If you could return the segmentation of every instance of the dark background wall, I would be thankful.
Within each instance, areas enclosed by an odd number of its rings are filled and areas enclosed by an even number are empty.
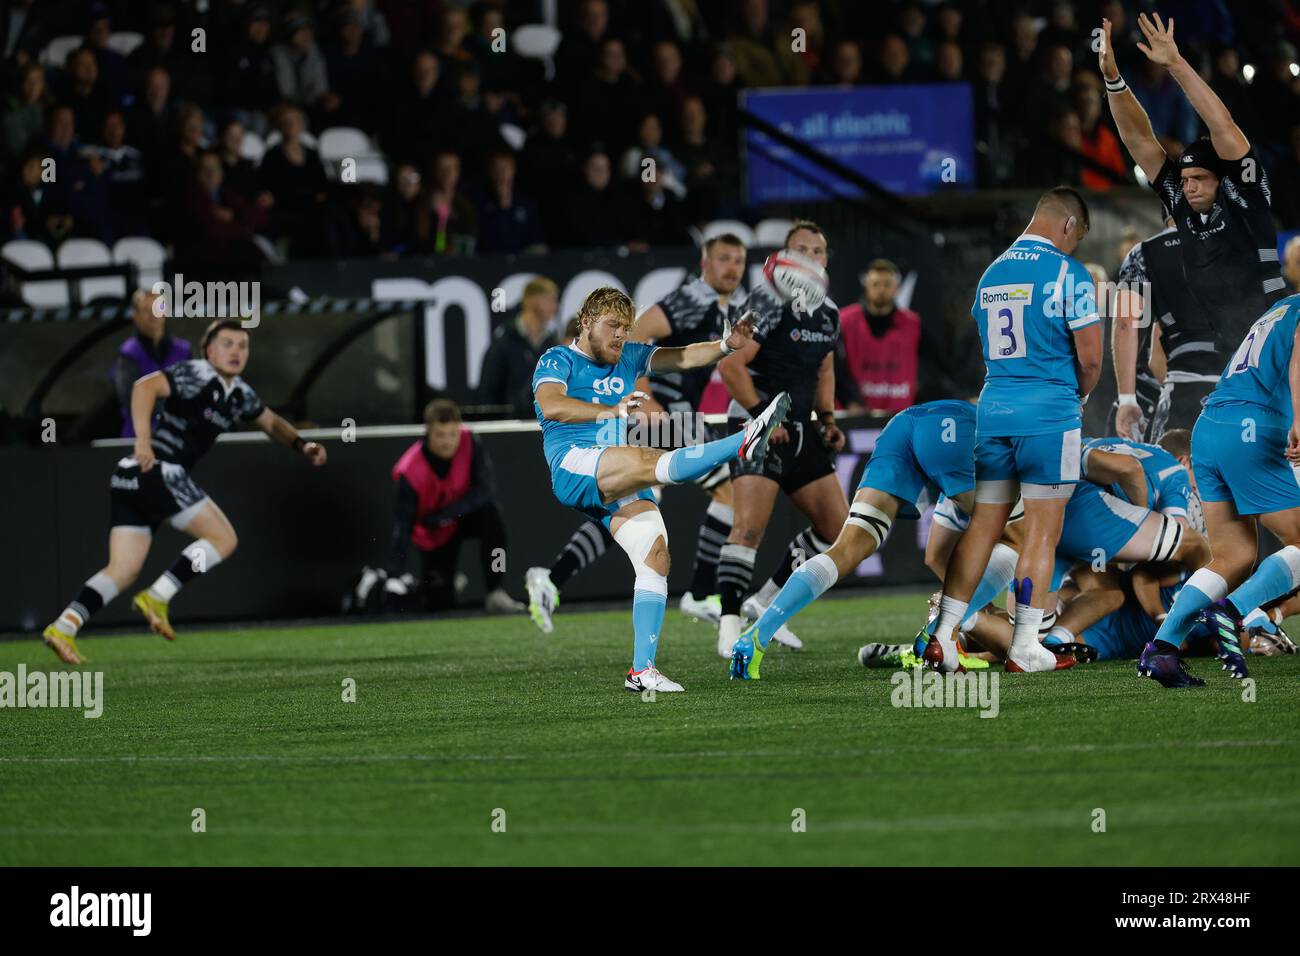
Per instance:
[[[191,584],[177,600],[173,616],[178,622],[328,615],[340,611],[341,600],[364,564],[382,564],[391,524],[391,465],[416,438],[365,436],[351,442],[326,438],[330,463],[317,470],[286,449],[263,440],[221,441],[195,469],[194,479],[227,512],[240,536],[239,548],[229,561]],[[0,448],[0,495],[6,539],[0,555],[0,631],[29,631],[43,627],[106,560],[109,513],[108,481],[117,460],[130,452],[127,447]],[[548,565],[583,518],[554,501],[537,428],[524,425],[513,431],[486,430],[480,435],[496,466],[500,500],[510,536],[507,557],[508,589],[522,599],[524,570],[533,565]],[[675,595],[689,584],[695,541],[708,498],[692,486],[666,488],[662,504],[673,556],[669,587]],[[869,562],[852,584],[905,584],[933,580],[922,561],[923,526],[900,521],[878,561]],[[567,600],[626,598],[634,575],[624,555],[614,549],[605,559],[574,580],[564,594]],[[774,571],[788,541],[806,522],[782,497],[760,552],[755,586]],[[844,423],[851,442],[837,466],[850,495],[883,422],[865,419]],[[164,525],[138,585],[144,587],[171,564],[187,538]],[[474,544],[462,551],[461,567],[471,579],[465,602],[477,601],[483,593]],[[128,601],[120,599],[94,619],[97,624],[118,624],[133,621]]]

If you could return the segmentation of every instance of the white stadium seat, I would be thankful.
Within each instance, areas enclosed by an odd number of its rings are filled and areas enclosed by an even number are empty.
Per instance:
[[[522,151],[527,140],[527,136],[523,129],[513,123],[501,123],[498,128],[499,135],[511,149],[516,152]]]
[[[779,247],[783,245],[786,236],[792,224],[792,220],[772,218],[761,220],[755,228],[756,241],[758,246],[772,246]]]
[[[43,65],[62,68],[65,64],[68,56],[82,45],[83,37],[79,35],[64,35],[52,39],[40,54],[39,59]]]
[[[239,156],[250,161],[259,166],[267,148],[266,142],[257,133],[246,130],[240,145]]]
[[[375,155],[376,151],[371,144],[367,135],[361,130],[350,127],[330,127],[321,133],[319,139],[319,151],[322,161],[332,165],[345,158],[358,159],[363,156]]]
[[[13,240],[0,247],[0,257],[27,270],[51,270],[55,268],[54,258],[50,249],[42,243],[32,240]],[[53,280],[22,283],[21,294],[23,300],[27,305],[37,308],[60,308],[68,305],[69,299],[66,281]]]
[[[107,46],[114,51],[123,56],[128,56],[144,42],[144,36],[140,33],[125,31],[111,33],[107,41]]]
[[[545,77],[548,81],[553,78],[555,70],[553,58],[562,38],[561,32],[553,26],[546,24],[528,24],[516,28],[510,38],[511,50],[521,57],[542,61],[545,69]]]
[[[370,155],[358,157],[356,163],[356,182],[362,182],[386,185],[388,181],[388,164],[382,156]]]
[[[56,257],[57,267],[62,269],[107,266],[113,265],[112,255],[107,245],[97,239],[83,238],[72,238],[65,241],[59,246]],[[75,279],[78,284],[80,304],[87,304],[100,297],[126,298],[128,294],[125,280],[119,277]]]
[[[754,232],[747,224],[738,220],[714,220],[706,225],[703,230],[702,235],[705,241],[717,235],[724,233],[732,233],[744,242],[746,246],[752,246],[757,244]]]
[[[155,283],[162,279],[162,270],[167,255],[163,246],[153,238],[141,236],[119,238],[113,249],[113,259],[116,264],[134,263],[138,271],[138,284],[140,288],[151,289]]]

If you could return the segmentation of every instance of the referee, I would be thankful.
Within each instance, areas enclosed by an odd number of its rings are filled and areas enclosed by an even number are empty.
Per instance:
[[[1146,113],[1119,74],[1111,41],[1111,22],[1103,20],[1104,43],[1100,52],[1101,70],[1106,83],[1110,108],[1123,142],[1172,216],[1179,240],[1182,276],[1192,300],[1213,327],[1218,372],[1258,317],[1285,294],[1285,282],[1280,272],[1267,177],[1256,153],[1220,99],[1179,53],[1174,41],[1173,21],[1165,25],[1157,13],[1153,22],[1143,13],[1138,22],[1147,42],[1138,46],[1151,62],[1166,67],[1208,129],[1211,136],[1189,145],[1175,158],[1168,157],[1155,136]],[[1171,419],[1189,404],[1178,397],[1180,381],[1166,380]],[[1203,382],[1183,381],[1185,394],[1202,391]]]

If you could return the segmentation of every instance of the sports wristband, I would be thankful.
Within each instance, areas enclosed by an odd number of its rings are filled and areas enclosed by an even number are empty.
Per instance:
[[[291,447],[296,451],[301,452],[307,443],[302,437],[301,435],[296,435]]]
[[[1110,94],[1118,94],[1123,92],[1129,88],[1121,76],[1118,76],[1113,80],[1103,77],[1107,93]]]
[[[1136,393],[1120,393],[1117,400],[1120,407],[1131,406],[1137,407]]]
[[[725,337],[718,340],[722,355],[729,355],[736,350],[728,346],[726,337]]]

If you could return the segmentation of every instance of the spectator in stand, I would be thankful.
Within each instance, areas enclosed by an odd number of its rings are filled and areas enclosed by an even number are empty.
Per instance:
[[[399,101],[399,106],[391,118],[391,127],[386,138],[388,154],[402,161],[412,162],[419,168],[426,168],[432,159],[437,145],[449,143],[454,137],[454,121],[451,101],[439,87],[441,73],[438,59],[431,51],[423,50],[416,54],[411,64],[409,86]]]
[[[723,46],[715,49],[710,60],[710,78],[704,89],[703,94],[706,110],[711,122],[710,134],[723,143],[735,143],[739,134],[738,95],[740,89],[735,60],[729,47]]]
[[[11,0],[4,7],[5,16],[0,17],[0,55],[4,62],[3,78],[9,86],[17,71],[35,61],[51,36],[45,17],[47,12],[37,7],[35,0]]]
[[[222,123],[218,130],[216,148],[222,163],[224,183],[237,191],[247,199],[261,201],[268,209],[274,202],[270,193],[261,189],[259,183],[259,173],[255,163],[241,154],[246,131],[242,123],[237,119],[231,118]],[[267,196],[269,200],[260,200],[261,195]]]
[[[661,176],[645,181],[633,181],[624,200],[622,230],[629,249],[639,252],[646,251],[654,245],[683,245],[689,242],[684,214],[679,201],[665,188]]]
[[[378,54],[366,41],[364,16],[360,11],[346,10],[339,17],[337,39],[328,46],[325,55],[329,85],[339,98],[339,106],[330,119],[331,125],[355,127],[373,135],[379,130],[382,117],[381,104],[385,103],[386,84],[382,62]]]
[[[938,56],[938,47],[944,43],[953,43],[964,53],[968,45],[962,10],[958,4],[949,2],[941,5],[935,13],[934,25],[936,61]]]
[[[1075,17],[1074,3],[1069,0],[1057,0],[1051,6],[1050,15],[1040,37],[1040,43],[1045,47],[1062,46],[1069,50],[1073,58],[1084,59],[1085,55],[1091,53],[1085,32],[1079,26]]]
[[[1251,83],[1250,94],[1256,105],[1257,124],[1261,139],[1266,146],[1285,147],[1289,140],[1290,130],[1300,123],[1300,98],[1297,78],[1291,74],[1291,65],[1300,59],[1294,46],[1288,42],[1279,40],[1271,44]],[[1168,72],[1162,68],[1158,68],[1163,76]],[[1179,102],[1186,102],[1184,97],[1180,97]]]
[[[1080,126],[1079,151],[1085,156],[1106,168],[1122,179],[1126,176],[1124,157],[1118,138],[1103,121],[1102,96],[1092,87],[1077,87],[1073,99]],[[1081,171],[1081,184],[1086,188],[1101,191],[1111,188],[1116,181],[1084,165]]]
[[[118,105],[99,77],[99,68],[94,52],[84,46],[69,55],[60,77],[60,83],[56,96],[59,102],[72,108],[75,114],[77,130],[96,131],[102,129],[104,113]]]
[[[465,42],[465,46],[474,58],[479,68],[483,83],[491,89],[526,90],[532,82],[529,64],[511,49],[505,33],[505,18],[501,3],[496,0],[479,0],[470,9],[472,32]]]
[[[302,142],[305,121],[302,111],[292,106],[283,106],[276,112],[275,122],[282,139],[264,155],[259,171],[262,190],[270,193],[274,201],[271,223],[272,234],[287,241],[291,255],[308,256],[318,253],[326,218],[324,210],[329,184],[318,153]]]
[[[684,213],[691,223],[707,222],[718,217],[723,200],[734,201],[738,172],[735,165],[735,149],[731,150],[707,134],[707,114],[702,98],[689,95],[683,105],[680,124],[682,138],[672,149],[685,171],[686,203]]]
[[[422,190],[422,178],[417,168],[410,163],[402,163],[394,169],[392,177],[391,213],[395,238],[394,252],[399,256],[412,255],[417,251],[419,237],[418,233]]]
[[[568,135],[567,111],[563,103],[555,100],[546,100],[539,107],[539,126],[527,140],[520,164],[520,187],[538,199],[545,234],[549,237],[562,236],[569,213],[567,206],[567,189],[555,188],[557,184],[567,184],[578,164],[577,152]]]
[[[733,22],[727,41],[732,51],[741,83],[747,87],[776,86],[786,85],[787,77],[783,68],[783,51],[789,48],[790,37],[778,34],[770,20],[768,0],[739,0],[737,20]]]
[[[479,552],[486,593],[484,606],[490,613],[518,613],[526,609],[504,591],[504,562],[499,559],[506,553],[507,540],[505,523],[497,501],[491,460],[479,440],[462,424],[459,406],[447,399],[435,399],[425,409],[426,435],[409,447],[392,468],[395,485],[395,512],[386,565],[386,595],[401,595],[405,590],[399,578],[405,570],[412,544],[420,554],[422,586],[427,609],[437,611],[456,606],[455,578],[461,544],[468,538],[479,538]]]
[[[652,53],[652,70],[642,98],[644,111],[659,116],[664,124],[664,136],[668,139],[675,139],[679,132],[676,125],[682,102],[687,94],[687,88],[682,74],[683,62],[681,53],[676,44],[669,41],[662,41],[655,44]]]
[[[566,91],[566,98],[574,98],[598,65],[602,43],[609,37],[609,12],[606,0],[580,0],[575,23],[562,31],[563,36],[556,54],[557,78]]]
[[[132,320],[137,332],[121,344],[111,367],[110,376],[120,409],[121,423],[120,437],[135,438],[135,432],[130,409],[133,384],[140,378],[189,360],[192,352],[191,343],[184,339],[174,337],[166,332],[166,318],[164,312],[164,302],[158,294],[140,288],[131,296]]]
[[[652,113],[643,116],[638,126],[638,141],[624,153],[620,165],[621,178],[628,181],[651,175],[661,179],[663,186],[677,198],[682,199],[685,195],[685,171],[683,166],[669,150],[662,145],[663,127],[659,117]],[[650,160],[653,165],[647,165],[646,160]]]
[[[1020,98],[1038,81],[1039,33],[1038,22],[1026,13],[1019,13],[1011,19],[1011,40],[1008,50],[1006,71],[1007,91],[1016,97],[1014,103],[1009,103],[1009,115],[1015,115]]]
[[[114,109],[106,114],[98,143],[83,148],[82,155],[94,174],[102,182],[113,226],[114,237],[146,233],[149,225],[145,215],[144,185],[146,170],[143,156],[139,150],[126,143],[127,129],[123,111]]]
[[[612,183],[612,168],[609,156],[598,147],[584,159],[581,180],[569,202],[570,216],[567,223],[566,245],[579,248],[610,249],[620,244],[622,239],[619,216],[620,199]]]
[[[498,128],[502,121],[512,121],[513,117],[504,114],[506,103],[496,90],[491,93],[481,90],[481,76],[476,62],[471,60],[459,66],[455,79],[457,95],[451,109],[451,128],[454,132],[453,141],[458,147],[466,165],[473,169],[481,169],[488,154],[503,146]]]
[[[376,6],[376,0],[344,0],[343,6],[361,16],[363,25],[363,30],[367,44],[373,49],[382,49],[388,47],[391,41],[391,32],[386,17]]]
[[[1137,68],[1125,79],[1149,117],[1153,131],[1167,153],[1174,155],[1181,153],[1184,147],[1197,139],[1199,119],[1192,105],[1167,69],[1143,56]]]
[[[1022,151],[1020,158],[1022,165],[1020,180],[1048,186],[1055,184],[1079,185],[1083,166],[1081,162],[1082,130],[1079,115],[1070,107],[1052,117],[1048,131],[1051,143],[1055,148],[1051,147]]]
[[[840,39],[833,44],[826,65],[828,69],[827,82],[831,85],[844,88],[860,85],[865,82],[862,52],[858,43],[850,39]]]
[[[888,34],[881,39],[878,67],[874,82],[881,84],[909,84],[919,82],[922,78],[914,64],[911,63],[906,42],[896,34]]]
[[[916,396],[921,320],[918,314],[895,304],[901,275],[896,265],[887,259],[876,259],[870,263],[863,277],[864,295],[859,301],[841,310],[840,319],[847,366],[857,385],[863,405],[870,410],[897,412],[915,404]]]
[[[798,0],[791,6],[784,35],[792,38],[790,43],[778,48],[782,58],[782,66],[790,85],[807,86],[819,75],[825,43],[825,33],[820,14],[819,5],[811,0]],[[801,38],[800,49],[796,49],[794,41],[796,37]]]
[[[897,19],[898,32],[907,44],[909,57],[912,62],[925,65],[932,64],[934,59],[934,45],[926,31],[927,23],[925,14],[918,3],[908,2],[900,9]]]
[[[936,79],[940,82],[964,82],[964,60],[962,47],[954,41],[944,40],[937,45],[934,69]]]
[[[981,47],[978,64],[978,74],[972,90],[975,112],[975,135],[977,148],[978,180],[981,187],[999,187],[1008,183],[1013,176],[1015,159],[1014,140],[1014,118],[1010,112],[1008,99],[1011,95],[1006,80],[1006,54],[1002,44],[987,42]]]
[[[225,107],[240,118],[247,128],[264,137],[269,129],[269,114],[278,100],[275,63],[271,51],[271,9],[263,3],[254,3],[248,9],[242,38],[230,48],[219,70],[221,101]]]
[[[53,248],[71,233],[74,225],[64,190],[52,187],[43,177],[51,156],[42,146],[37,145],[30,148],[20,163],[17,181],[12,187],[6,187],[0,230],[4,240],[25,239],[43,242]]]
[[[537,275],[526,284],[517,316],[502,323],[494,330],[491,344],[484,356],[479,376],[478,401],[484,405],[508,406],[510,411],[500,416],[530,420],[534,419],[532,377],[542,353],[560,343],[554,325],[558,310],[559,289],[553,281]]]
[[[1031,140],[1041,134],[1051,134],[1053,125],[1064,112],[1071,108],[1071,83],[1073,67],[1073,55],[1067,46],[1059,44],[1046,47],[1041,71],[1023,94],[1017,118],[1020,124],[1022,137]]]
[[[90,5],[89,28],[85,37],[85,48],[91,51],[96,60],[99,77],[114,104],[120,104],[122,94],[129,88],[129,71],[126,57],[112,48],[108,43],[113,31],[109,6],[102,2],[95,2]]]
[[[337,218],[329,253],[332,258],[396,259],[399,239],[390,209],[384,207],[382,188],[372,183],[357,183],[348,192],[348,215]]]
[[[160,150],[152,156],[146,153],[146,159],[155,190],[155,198],[172,209],[192,183],[196,161],[208,145],[204,135],[205,120],[201,109],[193,105],[185,105],[179,109],[175,138],[166,150]]]
[[[434,157],[430,170],[430,179],[422,199],[417,220],[417,251],[426,255],[468,255],[474,252],[478,234],[478,218],[474,205],[460,190],[461,161],[459,155],[451,148],[442,148]]]
[[[1255,108],[1254,98],[1242,75],[1239,55],[1233,47],[1221,44],[1215,47],[1211,60],[1212,74],[1210,80],[1211,87],[1239,126],[1253,142],[1266,138],[1260,128]]]
[[[232,271],[251,272],[257,268],[263,257],[251,238],[267,221],[267,204],[250,201],[232,188],[223,185],[223,166],[216,152],[204,151],[197,158],[193,176],[182,201],[182,219],[176,242],[177,271],[224,280],[230,279]]]
[[[330,89],[326,61],[316,42],[312,18],[302,11],[294,10],[284,17],[284,35],[286,40],[273,46],[271,50],[272,63],[275,69],[276,91],[280,99],[309,112],[320,126],[334,125],[333,118],[342,102],[339,96]]]
[[[579,136],[588,141],[603,135],[609,144],[617,148],[624,148],[632,142],[636,117],[636,107],[641,95],[639,82],[629,70],[624,45],[620,39],[608,38],[601,43],[599,60],[588,81],[581,85],[571,104],[570,116],[583,121]]]
[[[75,115],[71,107],[57,104],[50,112],[49,126],[42,145],[55,162],[56,177],[51,184],[52,190],[61,194],[66,202],[67,211],[73,217],[73,234],[79,237],[95,238],[107,243],[113,241],[112,220],[103,183],[82,158],[82,146],[75,127]]]
[[[156,158],[170,144],[169,140],[177,115],[178,106],[171,93],[171,81],[169,72],[164,67],[155,67],[146,72],[142,95],[137,98],[127,118],[127,123],[131,144],[140,150],[145,158],[147,167],[151,167]]]
[[[19,77],[16,92],[5,95],[3,109],[0,113],[0,167],[9,173],[31,146],[36,142],[45,126],[45,111],[51,101],[46,85],[44,67],[36,63],[29,63],[19,71]]]
[[[471,26],[468,14],[462,7],[446,6],[441,16],[438,37],[434,47],[447,80],[454,86],[461,69],[465,68],[475,61],[467,43],[471,33]]]
[[[518,193],[515,186],[517,162],[514,155],[507,151],[499,151],[490,156],[487,163],[488,183],[478,208],[478,250],[482,252],[538,253],[546,251],[545,239],[537,206],[533,200]]]
[[[127,60],[129,82],[134,88],[152,68],[161,67],[167,70],[177,97],[196,102],[207,102],[210,86],[210,75],[204,59],[190,54],[188,42],[181,48],[176,43],[176,16],[174,8],[168,2],[154,5],[150,19],[151,27],[145,36],[144,42],[131,53]]]

